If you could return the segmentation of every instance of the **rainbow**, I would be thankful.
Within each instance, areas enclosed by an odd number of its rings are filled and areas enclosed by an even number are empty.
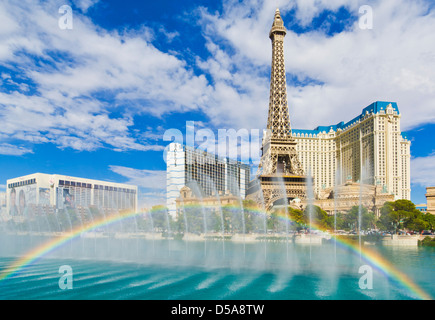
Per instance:
[[[348,249],[353,253],[358,256],[377,270],[386,277],[400,284],[413,295],[423,300],[432,300],[432,297],[416,284],[404,273],[399,270],[387,260],[377,252],[368,248],[363,246],[359,247],[359,244],[344,238],[331,235],[335,242],[340,246]],[[295,222],[286,213],[284,209],[277,212],[279,220],[286,222],[286,221]],[[244,209],[259,216],[264,216],[266,212],[253,206]],[[240,211],[240,206],[234,205],[227,205],[226,208],[232,211]],[[323,231],[327,230],[313,223],[312,223],[311,228],[312,230]],[[195,204],[191,205],[186,205],[185,208],[197,208],[202,206]]]
[[[0,278],[0,282],[13,276],[28,266],[72,240],[78,237],[82,234],[93,230],[100,227],[105,226],[119,222],[123,220],[146,214],[142,212],[138,213],[134,212],[120,215],[114,215],[109,217],[96,220],[84,226],[78,227],[69,233],[66,233],[59,237],[53,239],[30,251],[22,257],[16,260],[5,269],[1,271]],[[375,251],[363,246],[360,248],[358,244],[341,237],[332,236],[336,243],[343,247],[350,249],[352,253],[359,256],[386,277],[391,279],[399,283],[413,295],[423,300],[432,300],[432,297],[416,284],[405,274],[396,268],[387,260]],[[263,210],[253,207],[244,209],[250,212],[263,217],[267,213]],[[284,212],[279,212],[278,217],[282,220],[292,222],[291,218]],[[232,210],[240,210],[240,206],[231,205],[224,207]],[[321,227],[312,225],[311,228],[320,231],[324,231]],[[189,205],[184,208],[193,207],[197,208],[202,206],[194,205]],[[158,208],[150,212],[155,212],[163,210]]]
[[[34,263],[43,257],[61,247],[70,241],[78,237],[82,234],[96,229],[100,227],[111,225],[121,221],[127,219],[145,214],[142,212],[139,213],[133,212],[124,214],[110,216],[97,219],[86,225],[77,227],[70,232],[65,233],[61,236],[52,239],[28,252],[22,257],[11,264],[0,274],[0,281],[7,279],[14,275],[30,264]]]
[[[415,296],[423,300],[432,300],[432,297],[416,284],[404,273],[399,270],[387,260],[377,252],[366,247],[362,246],[360,248],[359,244],[342,237],[338,237],[335,235],[331,235],[335,242],[341,246],[350,249],[355,255],[359,255],[362,259],[368,263],[388,278],[399,283]],[[285,211],[278,211],[278,217],[282,220],[292,221]],[[311,228],[320,231],[326,231],[326,229],[312,223]]]
[[[432,300],[432,297],[422,289],[416,284],[407,275],[396,268],[387,260],[377,252],[366,247],[361,247],[361,251],[358,244],[345,239],[341,238],[334,237],[334,240],[339,244],[350,249],[356,254],[360,255],[362,259],[374,267],[379,271],[385,276],[399,283],[410,292],[415,296],[422,300]]]

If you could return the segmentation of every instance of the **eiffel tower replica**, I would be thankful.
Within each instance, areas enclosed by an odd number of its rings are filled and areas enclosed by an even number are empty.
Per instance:
[[[290,200],[297,198],[302,199],[306,199],[306,178],[296,150],[296,142],[292,135],[287,99],[286,77],[285,73],[283,44],[286,30],[278,8],[275,13],[274,21],[269,36],[272,42],[272,61],[269,106],[267,125],[262,143],[262,154],[256,178],[250,182],[247,199],[252,199],[259,203],[263,202],[267,210],[270,210],[274,204],[288,205]]]

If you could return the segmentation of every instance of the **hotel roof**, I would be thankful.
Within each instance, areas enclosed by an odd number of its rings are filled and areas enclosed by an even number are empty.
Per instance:
[[[343,130],[347,128],[360,121],[365,115],[370,113],[377,114],[385,111],[390,103],[395,113],[400,114],[398,107],[396,102],[377,101],[371,104],[362,110],[361,114],[346,123],[342,121],[338,124],[326,126],[319,126],[312,130],[302,129],[292,129],[293,136],[298,134],[303,135],[315,135],[319,134],[323,132],[336,131],[339,129]],[[407,136],[401,135],[405,138]]]

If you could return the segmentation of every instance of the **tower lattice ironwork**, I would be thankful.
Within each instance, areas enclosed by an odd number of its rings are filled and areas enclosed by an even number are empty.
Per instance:
[[[258,201],[263,201],[267,209],[270,209],[275,202],[280,199],[285,199],[286,203],[291,199],[305,197],[306,179],[304,176],[304,171],[298,157],[296,149],[296,141],[292,136],[287,97],[287,93],[286,78],[284,60],[284,38],[286,34],[286,29],[282,20],[279,9],[277,9],[269,36],[272,42],[272,60],[270,89],[269,108],[267,124],[267,129],[263,137],[262,148],[262,155],[259,166],[257,176],[257,180],[250,187],[252,194],[250,197]],[[259,194],[261,187],[262,197]]]

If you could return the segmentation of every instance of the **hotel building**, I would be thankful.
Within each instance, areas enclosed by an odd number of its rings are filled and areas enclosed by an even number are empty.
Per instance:
[[[306,174],[310,172],[314,179],[315,190],[318,195],[323,189],[343,184],[349,179],[354,182],[361,181],[365,184],[374,185],[380,185],[386,193],[394,195],[396,199],[411,199],[410,177],[410,142],[401,131],[400,124],[401,116],[397,104],[393,102],[381,102],[377,101],[363,109],[362,113],[347,123],[341,122],[336,125],[318,127],[313,130],[303,130],[293,129],[292,134],[297,143],[298,156]]]
[[[176,211],[176,199],[180,197],[180,192],[182,188],[186,186],[193,192],[196,197],[203,198],[211,196],[217,196],[220,194],[230,194],[241,197],[243,200],[246,196],[246,192],[250,177],[250,168],[247,164],[227,158],[218,157],[217,155],[177,143],[171,143],[169,145],[166,157],[167,169],[167,206],[170,214],[175,217]]]
[[[86,208],[94,206],[100,209],[124,211],[137,211],[137,186],[68,176],[55,174],[34,173],[32,174],[7,180],[7,211],[11,216],[20,215],[20,208],[26,206],[41,207],[45,206],[57,209],[63,209],[67,207]]]

